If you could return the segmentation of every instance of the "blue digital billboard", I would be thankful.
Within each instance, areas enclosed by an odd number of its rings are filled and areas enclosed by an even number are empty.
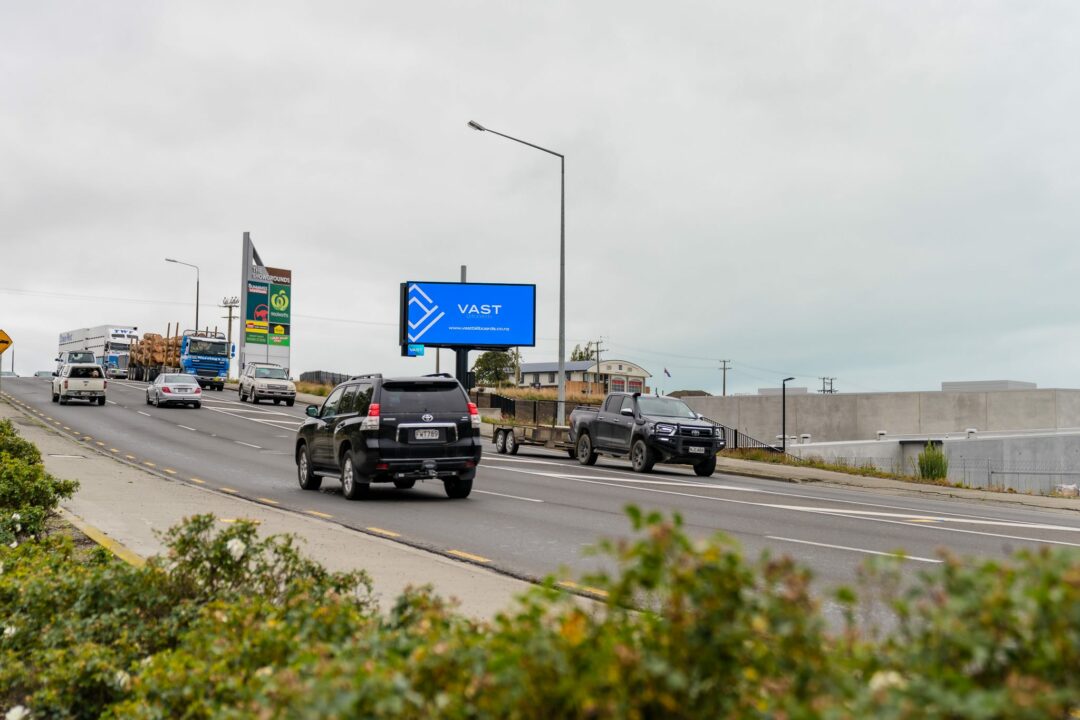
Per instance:
[[[401,284],[401,322],[400,343],[440,347],[500,348],[535,345],[535,285],[426,282],[415,281]]]

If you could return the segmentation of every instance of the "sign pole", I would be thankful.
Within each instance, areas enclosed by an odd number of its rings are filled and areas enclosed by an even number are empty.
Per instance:
[[[468,348],[455,348],[456,359],[455,366],[455,374],[459,382],[467,393],[470,389],[468,383]],[[467,283],[467,265],[460,265],[460,283]]]

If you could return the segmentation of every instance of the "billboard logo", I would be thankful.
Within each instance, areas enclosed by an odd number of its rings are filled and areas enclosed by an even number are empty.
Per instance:
[[[410,329],[408,335],[410,342],[415,343],[439,321],[445,316],[445,312],[439,312],[439,308],[423,290],[417,284],[411,284],[409,290],[408,304],[410,311],[415,304],[423,315],[415,321],[409,320],[408,324]]]
[[[290,302],[288,294],[283,288],[280,289],[270,297],[270,303],[274,310],[282,313],[288,309]]]
[[[248,286],[248,293],[255,294],[266,295],[268,291],[268,287],[266,284],[249,282],[247,288]]]

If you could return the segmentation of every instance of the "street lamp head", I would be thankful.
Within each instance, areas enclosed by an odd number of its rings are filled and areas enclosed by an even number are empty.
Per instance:
[[[175,259],[170,258],[165,258],[166,262],[177,263],[180,262]]]
[[[792,381],[796,378],[792,377],[788,377],[783,380],[784,383],[791,381]]]
[[[486,128],[474,121],[470,120],[467,124],[472,129],[479,131],[486,131]]]

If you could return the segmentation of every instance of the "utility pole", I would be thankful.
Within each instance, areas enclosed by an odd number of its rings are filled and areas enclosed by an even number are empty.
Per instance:
[[[221,317],[228,320],[227,340],[230,350],[230,356],[232,351],[232,333],[234,314],[234,310],[239,307],[240,301],[238,297],[223,297],[220,307],[227,309],[229,315]],[[231,368],[232,364],[231,361],[229,364],[231,376]]]
[[[837,379],[834,377],[829,377],[818,377],[822,382],[822,387],[820,391],[821,394],[834,394],[835,392],[833,386],[833,382]]]
[[[597,373],[595,373],[597,382],[599,386],[600,394],[604,394],[605,390],[603,383],[600,364],[603,337],[601,336],[596,342],[594,348]],[[590,394],[591,392],[591,384],[590,386]]]
[[[722,377],[723,377],[722,396],[726,397],[726,377],[727,373],[730,368],[729,365],[731,362],[731,360],[720,360],[721,367],[720,368],[723,374]]]

